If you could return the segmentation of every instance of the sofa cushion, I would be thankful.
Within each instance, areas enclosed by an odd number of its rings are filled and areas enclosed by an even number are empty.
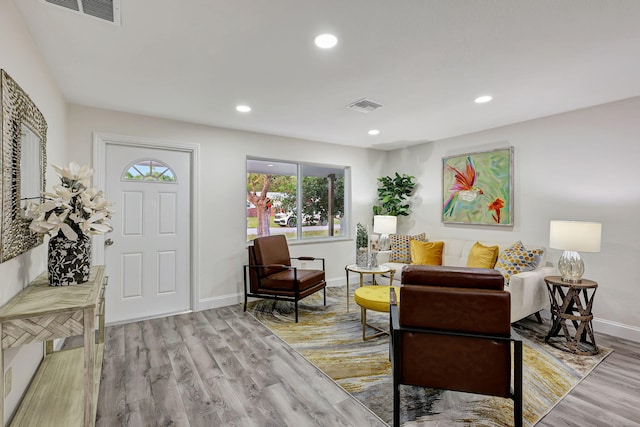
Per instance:
[[[287,269],[270,275],[261,280],[261,287],[264,288],[278,290],[294,290],[294,269]],[[302,291],[310,288],[325,280],[325,271],[321,270],[316,270],[296,269],[295,273],[295,277],[298,281],[299,290]]]
[[[499,246],[486,246],[478,242],[476,242],[470,249],[466,264],[467,267],[478,268],[494,268],[499,254]]]
[[[411,239],[425,242],[427,240],[425,232],[415,235],[408,235],[392,234],[389,236],[391,244],[391,251],[390,262],[403,263],[409,264],[411,262],[410,243]]]
[[[496,263],[495,268],[505,277],[505,285],[508,285],[511,276],[522,272],[534,270],[542,261],[544,253],[544,249],[539,248],[535,249],[527,250],[520,240],[509,248],[504,250],[500,255]]]
[[[438,266],[442,265],[442,256],[444,244],[442,241],[436,242],[424,242],[416,240],[411,240],[410,242],[411,264],[416,265],[425,265]]]

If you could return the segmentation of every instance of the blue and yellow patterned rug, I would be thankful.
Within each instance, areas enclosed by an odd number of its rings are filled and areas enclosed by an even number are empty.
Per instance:
[[[388,337],[384,336],[363,342],[360,320],[360,310],[351,297],[350,312],[346,310],[346,287],[327,288],[327,307],[323,306],[321,292],[299,302],[299,323],[294,323],[293,303],[262,300],[250,303],[249,310],[253,316],[386,422],[392,423],[392,384]],[[597,356],[579,356],[560,351],[543,343],[549,322],[541,326],[534,320],[526,319],[514,324],[514,330],[522,338],[524,345],[524,373],[523,398],[524,426],[532,426],[538,421],[601,362],[612,350],[602,348]],[[512,400],[472,394],[401,385],[401,417],[403,425],[454,426],[513,426],[513,405]],[[368,311],[367,321],[388,330],[388,314]]]

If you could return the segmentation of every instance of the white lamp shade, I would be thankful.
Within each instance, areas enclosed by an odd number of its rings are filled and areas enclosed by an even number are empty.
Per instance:
[[[601,234],[602,224],[593,222],[565,221],[552,220],[550,223],[550,242],[549,244],[551,248],[569,251],[584,252],[600,252],[601,244]]]
[[[373,232],[380,234],[395,234],[397,225],[397,216],[381,215],[375,215],[374,218]]]

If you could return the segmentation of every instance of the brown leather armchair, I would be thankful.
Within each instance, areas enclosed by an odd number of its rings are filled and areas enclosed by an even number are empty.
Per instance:
[[[496,270],[452,267],[406,266],[402,273],[402,286],[400,290],[400,307],[395,303],[395,292],[391,290],[391,353],[393,377],[394,425],[400,426],[400,400],[399,385],[404,384],[504,397],[514,400],[514,426],[522,426],[522,341],[511,337],[510,314],[510,294],[504,290],[504,277]],[[514,384],[512,389],[511,383],[512,341],[514,350]]]
[[[249,264],[244,266],[244,311],[246,311],[248,297],[254,297],[295,302],[295,322],[298,323],[298,301],[320,290],[324,290],[324,306],[326,302],[325,258],[305,257],[290,257],[287,241],[284,235],[276,235],[256,238],[253,242],[253,246],[248,246],[249,258]],[[292,258],[302,261],[321,261],[323,270],[303,269],[293,267],[291,263]],[[249,280],[249,288],[247,284],[247,276]]]

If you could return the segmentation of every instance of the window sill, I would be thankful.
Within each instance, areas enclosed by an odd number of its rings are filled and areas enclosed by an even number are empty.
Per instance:
[[[301,245],[308,244],[316,244],[331,243],[348,241],[352,241],[354,239],[344,236],[346,237],[320,238],[296,239],[287,241],[288,245],[291,246]]]

